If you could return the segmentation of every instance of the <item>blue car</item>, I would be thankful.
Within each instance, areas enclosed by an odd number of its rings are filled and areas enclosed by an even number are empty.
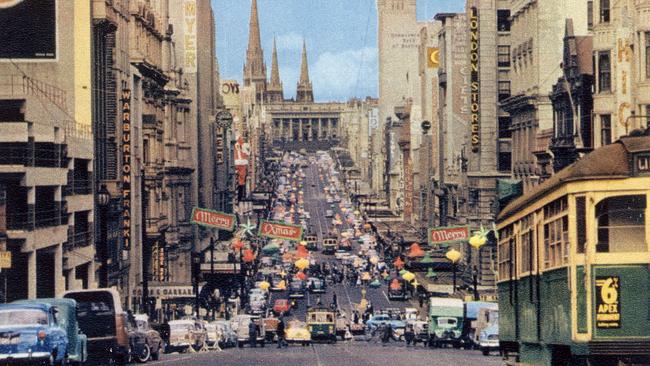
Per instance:
[[[390,316],[387,314],[380,314],[372,317],[367,321],[366,326],[371,330],[376,329],[382,325],[390,324],[394,331],[402,334],[406,326],[405,322]]]
[[[49,365],[57,365],[66,363],[68,344],[67,333],[58,322],[55,307],[46,303],[35,303],[31,304],[0,304],[0,363],[27,363],[31,364],[38,363]]]

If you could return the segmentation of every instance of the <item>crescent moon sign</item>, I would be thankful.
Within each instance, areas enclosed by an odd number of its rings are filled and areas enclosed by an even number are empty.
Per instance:
[[[438,67],[439,65],[439,54],[440,50],[437,48],[432,48],[430,52],[429,60],[430,62],[430,67],[433,68]]]

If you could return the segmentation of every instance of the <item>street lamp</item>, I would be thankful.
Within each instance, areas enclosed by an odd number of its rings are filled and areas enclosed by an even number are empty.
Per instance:
[[[450,249],[445,255],[447,259],[451,261],[453,270],[453,292],[455,295],[456,289],[456,278],[457,262],[461,259],[462,255],[460,252],[454,249]]]
[[[108,287],[108,245],[107,241],[108,223],[108,208],[111,200],[111,196],[105,184],[101,184],[100,188],[96,195],[96,201],[99,208],[100,232],[99,255],[101,264],[99,277],[99,284],[100,288],[104,288]]]

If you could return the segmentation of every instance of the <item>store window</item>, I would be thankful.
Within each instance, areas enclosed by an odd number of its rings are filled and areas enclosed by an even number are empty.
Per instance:
[[[607,253],[634,252],[643,252],[647,251],[647,244],[645,238],[645,221],[646,199],[646,195],[628,195],[605,198],[596,205],[596,218],[598,226],[598,232],[596,248],[596,252]]]

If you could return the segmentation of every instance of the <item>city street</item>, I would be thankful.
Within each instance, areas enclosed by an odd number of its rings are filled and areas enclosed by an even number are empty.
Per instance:
[[[346,366],[387,366],[408,365],[445,366],[462,364],[464,366],[494,366],[504,364],[499,356],[483,357],[480,352],[451,349],[430,349],[419,346],[415,348],[406,348],[402,342],[398,345],[392,343],[385,347],[377,343],[371,343],[355,341],[333,345],[318,344],[307,347],[295,345],[285,349],[277,349],[275,346],[271,347],[241,350],[237,349],[227,349],[221,352],[215,352],[186,355],[173,354],[163,356],[161,361],[152,362],[148,365],[192,365],[200,366],[204,365],[251,366],[282,365]]]

